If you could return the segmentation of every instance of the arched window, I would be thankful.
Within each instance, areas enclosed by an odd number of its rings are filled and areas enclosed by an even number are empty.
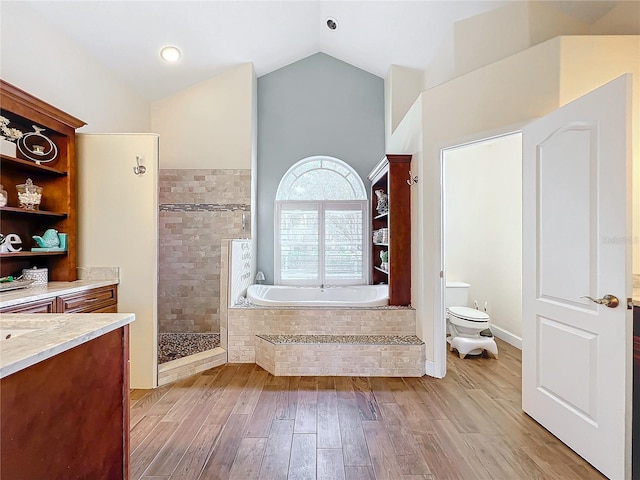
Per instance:
[[[364,239],[367,202],[366,190],[360,177],[347,163],[335,158],[316,155],[299,161],[286,172],[278,186],[275,209],[276,218],[275,235],[275,281],[279,284],[319,285],[367,284],[365,264],[366,248]]]

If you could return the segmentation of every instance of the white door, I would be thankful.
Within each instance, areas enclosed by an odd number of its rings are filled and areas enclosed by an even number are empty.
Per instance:
[[[630,75],[625,75],[595,90],[528,126],[523,132],[523,381],[522,396],[523,410],[608,477],[614,479],[630,478],[631,387],[632,345],[631,310],[627,310],[626,299],[631,290],[630,222],[630,164]],[[586,300],[583,295],[598,299],[613,294],[621,303],[614,308]]]
[[[130,384],[132,388],[150,389],[157,386],[157,287],[158,263],[158,134],[79,134],[77,138],[78,156],[78,240],[79,244],[78,265],[86,267],[119,267],[118,311],[135,313],[136,317],[130,328]],[[136,156],[145,168],[145,174],[135,175],[133,168],[137,166]]]

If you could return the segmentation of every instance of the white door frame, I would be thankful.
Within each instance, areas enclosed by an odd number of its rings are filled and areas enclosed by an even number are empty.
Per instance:
[[[445,193],[444,189],[445,171],[444,163],[446,151],[464,147],[507,136],[522,133],[522,128],[535,119],[530,119],[523,122],[493,131],[481,132],[463,140],[442,146],[440,150],[440,160],[439,164],[440,174],[440,188],[439,231],[440,246],[438,250],[440,270],[440,282],[436,282],[434,309],[434,362],[432,375],[437,378],[442,378],[446,375],[447,355],[445,309],[444,297],[445,291],[445,232],[445,218],[444,205]]]

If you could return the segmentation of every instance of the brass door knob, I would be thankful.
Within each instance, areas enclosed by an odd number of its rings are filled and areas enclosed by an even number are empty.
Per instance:
[[[620,304],[619,299],[615,296],[610,294],[606,294],[603,298],[599,299],[595,299],[591,297],[587,296],[583,296],[579,298],[585,298],[590,300],[595,303],[604,305],[610,308],[615,308]]]

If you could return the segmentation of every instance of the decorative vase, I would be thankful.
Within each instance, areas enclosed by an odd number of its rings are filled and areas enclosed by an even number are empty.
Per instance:
[[[15,158],[16,156],[16,144],[3,138],[0,138],[0,153],[4,155],[10,156]]]
[[[388,213],[388,195],[381,189],[375,191],[377,198],[377,202],[376,209],[379,214],[383,214]]]
[[[29,210],[38,210],[41,200],[43,188],[33,184],[32,180],[29,177],[24,184],[16,185],[20,207]]]

